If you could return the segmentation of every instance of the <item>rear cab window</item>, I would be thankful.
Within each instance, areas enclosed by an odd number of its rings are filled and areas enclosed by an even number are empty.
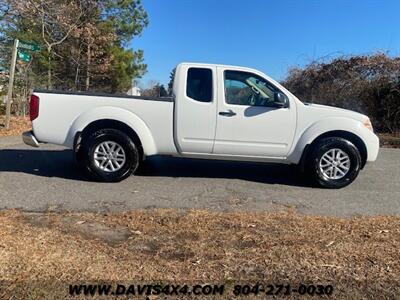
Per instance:
[[[187,97],[200,102],[212,102],[213,98],[213,79],[212,70],[207,68],[197,68],[193,67],[188,69],[187,77],[186,92]]]

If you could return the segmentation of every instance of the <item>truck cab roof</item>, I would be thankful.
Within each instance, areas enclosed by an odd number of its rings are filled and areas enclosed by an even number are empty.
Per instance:
[[[246,67],[240,66],[229,65],[219,64],[204,63],[194,62],[183,62],[179,64],[178,63],[177,67],[183,66],[202,67],[206,68],[219,67],[230,69],[238,69],[250,72],[259,73],[261,72],[258,70]]]

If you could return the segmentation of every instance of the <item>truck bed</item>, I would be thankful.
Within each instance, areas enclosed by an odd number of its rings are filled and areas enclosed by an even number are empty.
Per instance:
[[[35,135],[39,142],[44,142],[62,145],[72,149],[76,132],[81,130],[95,119],[107,119],[119,121],[128,124],[132,121],[132,128],[138,127],[134,123],[140,122],[147,130],[155,144],[155,152],[160,153],[170,153],[176,151],[173,136],[173,127],[174,103],[172,97],[143,97],[124,95],[115,95],[99,93],[85,92],[73,92],[41,90],[34,90],[33,94],[39,97],[40,101],[39,114],[38,118],[33,121],[32,124]]]

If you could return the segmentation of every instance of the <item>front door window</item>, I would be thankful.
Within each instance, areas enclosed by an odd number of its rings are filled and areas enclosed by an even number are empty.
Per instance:
[[[264,79],[257,75],[251,73],[238,71],[224,71],[225,94],[226,104],[253,106],[265,106],[269,107],[274,106],[275,94],[280,91]]]

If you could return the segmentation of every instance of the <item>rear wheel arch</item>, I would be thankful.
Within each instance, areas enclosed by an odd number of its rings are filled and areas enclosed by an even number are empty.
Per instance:
[[[323,133],[318,136],[310,143],[306,145],[303,151],[302,156],[300,162],[301,169],[304,170],[308,157],[314,148],[317,143],[321,140],[325,138],[332,137],[338,137],[343,138],[349,141],[354,144],[354,145],[358,150],[360,154],[361,158],[361,170],[365,166],[367,159],[367,149],[365,144],[360,137],[355,134],[348,131],[336,130],[335,131],[331,131]]]
[[[143,159],[144,155],[142,143],[138,135],[135,130],[128,125],[120,121],[115,120],[111,119],[100,119],[102,120],[97,120],[90,123],[81,131],[76,133],[74,140],[74,152],[78,161],[81,157],[81,145],[90,135],[99,130],[104,129],[115,129],[120,131],[126,134],[133,142],[137,146],[141,159]]]

